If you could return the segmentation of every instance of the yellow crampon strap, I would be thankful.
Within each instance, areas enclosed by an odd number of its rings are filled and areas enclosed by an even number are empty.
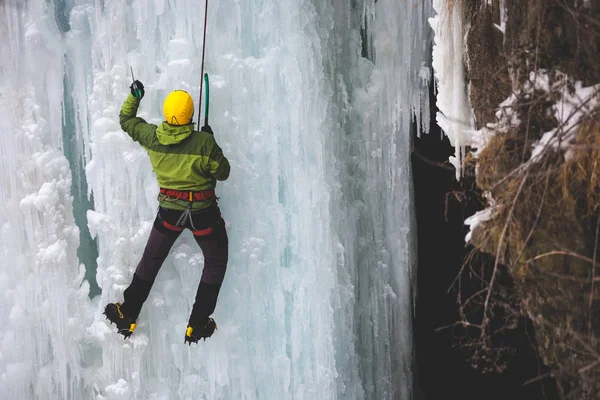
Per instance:
[[[133,333],[137,325],[135,324],[137,323],[133,323],[131,324],[130,325],[129,332]]]
[[[117,308],[118,314],[119,312],[119,317],[122,319],[124,319],[124,317],[121,311],[121,307],[120,309],[121,304],[118,302],[115,303],[115,304]]]
[[[190,326],[188,326],[186,330],[186,337],[193,337],[193,334],[194,328]],[[218,326],[214,320],[215,319],[209,318],[209,324],[212,320],[212,324],[213,322],[215,326],[215,330],[218,330]]]

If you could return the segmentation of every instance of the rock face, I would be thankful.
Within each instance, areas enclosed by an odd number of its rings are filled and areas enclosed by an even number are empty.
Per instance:
[[[478,127],[487,138],[487,145],[467,161],[476,166],[478,187],[494,202],[492,218],[480,224],[473,233],[472,242],[478,249],[496,256],[495,269],[507,270],[514,279],[519,314],[530,317],[535,327],[539,353],[551,369],[563,394],[569,398],[600,399],[600,246],[598,240],[600,226],[600,1],[558,0],[506,0],[502,1],[464,0],[463,5],[467,52],[466,66],[470,100]],[[487,335],[486,315],[493,313],[494,294],[499,291],[492,288],[489,301],[483,302],[483,333]]]

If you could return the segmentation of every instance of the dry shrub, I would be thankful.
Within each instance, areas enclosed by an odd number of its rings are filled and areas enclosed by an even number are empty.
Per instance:
[[[472,253],[458,279],[462,320],[455,324],[468,332],[469,339],[462,343],[469,350],[473,364],[488,363],[487,370],[503,370],[496,360],[503,357],[502,346],[503,324],[510,328],[515,326],[515,318],[525,315],[533,321],[539,350],[546,364],[551,367],[565,398],[600,399],[600,269],[596,267],[600,257],[597,234],[600,218],[600,107],[581,121],[567,162],[563,150],[547,148],[535,162],[531,162],[532,146],[544,133],[560,127],[551,110],[561,96],[560,91],[541,91],[532,81],[531,72],[546,70],[551,83],[556,82],[562,73],[570,82],[582,81],[585,87],[600,83],[600,1],[591,1],[587,9],[580,0],[503,0],[507,12],[506,29],[503,35],[492,25],[499,22],[499,1],[462,0],[468,56],[466,60],[470,99],[479,129],[495,122],[496,133],[476,159],[467,155],[468,165],[476,164],[478,188],[492,195],[497,204],[493,219],[479,225],[473,234],[472,242],[478,250],[492,255],[496,260],[477,271],[472,261],[477,257]],[[517,116],[519,123],[501,123],[496,117],[497,105],[512,94],[516,100],[500,111]]]
[[[572,147],[572,155],[566,163],[563,151],[547,149],[538,162],[523,164],[530,157],[531,139],[544,131],[538,131],[528,139],[517,129],[496,136],[482,153],[479,160],[478,183],[480,187],[490,192],[499,205],[495,217],[481,226],[476,242],[479,249],[501,257],[497,260],[508,268],[514,281],[523,311],[534,323],[539,350],[545,361],[554,371],[564,394],[576,391],[584,398],[597,398],[600,394],[600,270],[597,232],[600,202],[600,106],[579,125],[577,135]]]
[[[540,137],[540,132],[531,132],[529,140],[516,128],[504,134],[495,135],[480,156],[477,180],[479,188],[490,192],[500,206],[492,220],[485,224],[486,237],[478,239],[478,246],[487,248],[493,254],[505,224],[508,224],[502,263],[511,266],[512,271],[522,275],[529,265],[525,261],[544,252],[556,250],[579,252],[587,257],[594,257],[590,252],[595,242],[589,238],[595,236],[595,225],[600,199],[600,114],[597,110],[580,124],[577,135],[572,147],[572,156],[568,162],[564,162],[564,152],[547,149],[538,162],[524,163],[531,155],[531,140]],[[591,266],[587,265],[583,270],[588,274]],[[517,199],[514,208],[509,206]],[[553,260],[563,258],[554,256]],[[510,212],[511,218],[507,221]]]
[[[544,70],[550,82],[566,79],[571,82],[581,81],[585,87],[600,83],[600,1],[590,1],[587,8],[582,0],[460,0],[447,2],[448,11],[458,4],[462,6],[467,49],[466,72],[469,84],[469,97],[479,129],[494,123],[495,134],[477,158],[467,155],[467,166],[476,165],[478,187],[496,200],[495,217],[476,228],[471,239],[477,250],[492,255],[496,260],[476,267],[479,255],[471,254],[458,278],[461,319],[455,326],[467,332],[462,347],[468,349],[472,364],[487,371],[502,371],[503,365],[499,360],[509,354],[502,344],[506,329],[514,328],[516,318],[527,315],[534,323],[539,350],[546,364],[551,367],[565,398],[600,398],[600,268],[592,268],[600,259],[597,233],[600,219],[600,112],[598,108],[580,122],[566,163],[564,150],[548,148],[532,163],[532,146],[545,133],[557,128],[562,133],[551,107],[562,97],[560,90],[541,90],[530,73]],[[506,5],[507,17],[504,35],[494,25],[500,22],[500,3]],[[497,119],[497,105],[512,95],[515,99],[501,111],[510,117]],[[519,123],[507,123],[515,114]]]

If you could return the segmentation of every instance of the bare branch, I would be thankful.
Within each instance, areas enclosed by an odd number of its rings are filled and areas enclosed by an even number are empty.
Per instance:
[[[578,370],[579,373],[582,374],[593,368],[594,368],[599,365],[600,365],[600,359],[599,359],[594,362]]]
[[[499,242],[497,249],[496,257],[487,295],[484,303],[482,327],[483,327],[481,334],[482,338],[485,334],[485,328],[489,320],[488,315],[488,308],[489,300],[491,296],[492,289],[496,278],[500,256],[500,253],[503,247],[504,239],[518,199],[528,177],[528,171],[523,178],[516,194],[514,198],[513,202],[505,223],[502,233],[500,237]]]
[[[593,257],[592,264],[592,282],[590,291],[589,308],[588,331],[591,338],[593,334],[592,327],[592,309],[594,297],[594,284],[596,277],[596,267],[595,269],[596,261],[599,235],[600,227],[600,214],[597,219],[597,224],[595,236],[595,240]]]
[[[599,27],[600,27],[600,21],[592,17],[587,14],[579,12],[570,7],[559,0],[553,0],[558,6],[562,8],[566,11],[572,14],[573,18],[577,21],[578,18],[583,19],[590,23]]]
[[[560,274],[537,267],[539,271],[550,276],[551,276],[555,277],[559,279],[568,280],[584,284],[589,283],[591,282],[590,279],[581,278],[571,275]],[[595,282],[600,282],[600,277],[595,277],[592,281]]]
[[[553,251],[541,254],[527,260],[526,263],[530,263],[542,258],[549,256],[556,255],[561,255],[570,256],[590,263],[598,267],[599,266],[594,260],[577,253],[566,251],[560,251],[556,250],[558,251]]]
[[[523,386],[526,386],[532,383],[534,383],[543,379],[552,377],[555,373],[556,372],[552,371],[541,375],[540,375],[534,378],[528,380],[523,383]]]
[[[536,215],[536,218],[528,234],[518,255],[511,266],[511,270],[514,266],[516,264],[523,254],[528,245],[538,223],[545,203],[547,191],[549,184],[550,176],[549,172],[546,176],[546,180],[544,190],[538,211]]]
[[[463,320],[464,321],[458,321],[453,324],[449,325],[447,325],[436,328],[436,332],[446,329],[448,329],[457,326],[469,327],[473,327],[478,329],[482,329],[481,325],[471,323]]]
[[[448,164],[443,163],[434,161],[428,158],[421,154],[418,150],[414,149],[413,152],[418,158],[427,164],[436,167],[447,170],[453,172],[455,172],[455,168],[452,166]]]

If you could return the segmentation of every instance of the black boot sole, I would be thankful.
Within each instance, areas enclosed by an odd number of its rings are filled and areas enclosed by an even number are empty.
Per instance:
[[[135,322],[128,322],[125,317],[120,310],[120,303],[109,303],[105,308],[104,314],[111,324],[116,324],[118,333],[124,336],[124,340],[125,339],[129,338],[135,329],[136,325]]]
[[[185,337],[184,344],[188,344],[191,346],[192,343],[197,343],[201,339],[205,340],[213,335],[214,331],[219,329],[218,328],[213,318],[209,318],[208,324],[202,327],[195,328],[188,325]]]

